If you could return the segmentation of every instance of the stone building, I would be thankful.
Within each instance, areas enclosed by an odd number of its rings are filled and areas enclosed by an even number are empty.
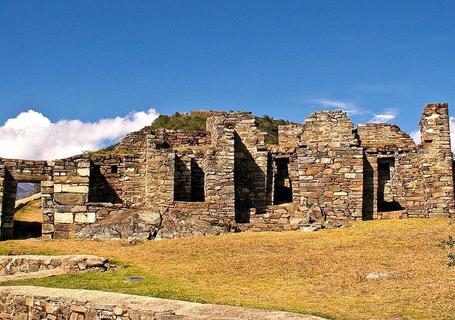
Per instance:
[[[36,161],[9,159],[0,159],[0,207],[1,238],[8,239],[13,237],[16,190],[19,182],[39,182],[41,186],[43,219],[42,238],[136,238],[143,239],[168,238],[248,230],[261,231],[299,230],[315,223],[367,219],[420,217],[425,218],[455,216],[452,157],[450,143],[448,104],[435,103],[425,106],[420,122],[422,143],[416,145],[412,139],[395,124],[366,124],[355,127],[344,111],[317,112],[308,116],[303,123],[279,126],[278,145],[265,145],[265,134],[257,127],[253,114],[245,112],[212,112],[206,123],[206,131],[186,132],[144,129],[127,135],[112,151],[80,155],[65,159],[50,161]]]

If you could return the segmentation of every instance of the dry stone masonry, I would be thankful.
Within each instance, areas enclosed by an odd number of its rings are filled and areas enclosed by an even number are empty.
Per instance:
[[[272,311],[221,305],[202,304],[191,302],[136,296],[124,294],[103,292],[88,290],[66,289],[60,289],[26,286],[28,287],[0,287],[0,320],[34,320],[47,319],[92,320],[102,319],[129,320],[233,320],[250,319],[273,320],[325,320],[321,317],[278,311]]]
[[[129,134],[110,151],[75,156],[70,158],[51,161],[31,161],[12,159],[0,159],[0,229],[3,240],[14,236],[14,207],[18,182],[39,182],[41,186],[43,217],[42,222],[42,238],[143,239],[159,239],[198,235],[208,235],[247,230],[259,231],[306,230],[316,225],[331,225],[352,220],[419,217],[426,218],[455,216],[453,163],[451,151],[448,107],[447,103],[433,103],[425,107],[420,121],[421,143],[417,144],[395,124],[367,124],[355,126],[344,111],[328,111],[312,113],[302,124],[279,125],[278,145],[266,145],[264,132],[259,129],[252,114],[247,112],[210,112],[206,125],[206,131],[194,132],[143,129]]]
[[[26,279],[39,278],[64,274],[97,270],[105,271],[109,267],[108,263],[108,259],[91,255],[75,255],[53,256],[29,255],[14,255],[10,256],[0,256],[0,283],[6,281]]]

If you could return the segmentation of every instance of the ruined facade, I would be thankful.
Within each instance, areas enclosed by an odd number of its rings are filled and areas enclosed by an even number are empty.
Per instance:
[[[449,127],[448,104],[435,103],[425,106],[420,123],[422,143],[416,145],[412,139],[397,126],[388,124],[366,124],[355,127],[344,111],[328,111],[312,113],[303,123],[279,126],[278,145],[265,145],[265,134],[257,127],[253,114],[244,112],[213,112],[207,120],[205,132],[184,132],[161,130],[153,131],[146,129],[128,135],[109,153],[87,154],[54,161],[39,161],[0,159],[1,238],[6,239],[13,237],[14,219],[14,206],[18,182],[39,182],[41,186],[43,215],[42,238],[168,238],[248,230],[261,231],[295,230],[308,227],[315,222],[369,219],[420,217],[430,218],[455,216],[454,195],[454,181]]]

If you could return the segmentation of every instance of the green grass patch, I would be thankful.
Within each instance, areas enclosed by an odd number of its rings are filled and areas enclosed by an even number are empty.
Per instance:
[[[47,278],[23,280],[6,282],[2,283],[2,286],[23,286],[25,285],[72,289],[77,289],[98,290],[139,295],[172,299],[187,300],[194,299],[189,292],[182,289],[182,285],[172,278],[155,277],[137,267],[126,265],[117,265],[117,268],[103,272],[99,271],[92,271],[83,273],[62,275]],[[127,279],[132,276],[138,276],[144,278],[144,280],[134,282]]]
[[[190,132],[193,131],[206,131],[206,120],[210,114],[204,113],[195,112],[190,114],[182,113],[176,113],[172,115],[159,115],[153,122],[150,127],[150,129],[155,130],[159,129],[178,130]]]

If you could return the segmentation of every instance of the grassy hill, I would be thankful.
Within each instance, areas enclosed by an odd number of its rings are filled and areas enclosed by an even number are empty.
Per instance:
[[[14,216],[14,220],[16,221],[29,222],[42,222],[43,217],[42,216],[41,202],[41,198],[39,199],[33,200],[26,203],[17,207]]]
[[[176,113],[173,115],[161,115],[156,119],[155,119],[150,128],[155,130],[160,128],[172,130],[193,131],[206,131],[206,120],[211,115],[210,112],[193,112],[188,114]],[[261,117],[255,117],[257,125],[262,131],[267,133],[265,139],[267,144],[278,144],[278,125],[288,124],[292,123],[286,120],[277,119],[267,116],[263,116]]]
[[[176,113],[172,115],[159,115],[150,126],[146,127],[141,130],[155,130],[159,129],[178,130],[187,132],[200,131],[205,131],[207,118],[214,113],[210,111],[194,111],[191,113]],[[261,131],[266,132],[265,141],[266,144],[278,144],[278,125],[291,124],[292,122],[285,120],[277,119],[267,116],[263,116],[261,117],[255,117],[257,126],[259,127]],[[99,156],[107,154],[123,154],[134,153],[130,150],[120,149],[116,149],[117,144],[115,144],[96,151],[85,151],[85,153],[94,156]]]
[[[33,200],[20,204],[16,206],[16,210],[14,216],[14,238],[19,239],[25,239],[31,237],[37,237],[41,236],[41,224],[43,220],[43,216],[41,206],[41,198]],[[33,198],[33,195],[31,197],[23,199],[21,201]]]
[[[444,219],[408,219],[358,222],[349,228],[310,233],[298,232],[270,233],[240,233],[215,237],[193,238],[145,242],[132,246],[120,241],[42,240],[8,241],[0,243],[0,253],[80,253],[101,255],[117,261],[120,267],[115,271],[64,276],[16,283],[73,288],[86,288],[204,302],[247,306],[316,314],[338,319],[455,319],[455,267],[448,267],[448,254],[455,249],[440,246],[440,242],[455,234],[455,225]],[[372,272],[388,272],[392,275],[390,279],[367,280],[366,276]],[[125,282],[125,277],[134,275],[145,277],[143,282]]]

